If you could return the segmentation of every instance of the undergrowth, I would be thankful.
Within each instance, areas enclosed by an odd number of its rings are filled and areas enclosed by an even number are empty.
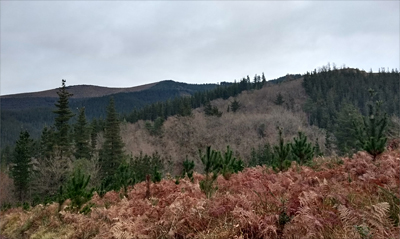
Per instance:
[[[109,191],[101,198],[96,192],[89,202],[92,206],[90,211],[86,214],[68,210],[69,200],[60,206],[56,203],[48,205],[38,205],[27,210],[16,208],[1,212],[0,229],[2,234],[10,239],[17,238],[276,238],[352,238],[356,239],[371,238],[377,239],[390,238],[399,238],[399,192],[400,150],[383,153],[375,162],[363,151],[350,158],[316,158],[307,166],[293,163],[287,171],[276,173],[270,168],[257,166],[232,175],[228,181],[220,175],[214,180],[218,188],[209,199],[201,190],[198,183],[207,177],[194,172],[192,180],[187,177],[179,179],[179,184],[175,184],[175,179],[165,179],[150,185],[151,196],[146,198],[147,184],[143,182],[127,189],[126,197],[121,198],[119,192]]]

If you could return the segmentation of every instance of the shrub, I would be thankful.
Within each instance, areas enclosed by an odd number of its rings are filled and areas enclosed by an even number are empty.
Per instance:
[[[59,193],[59,203],[65,201],[65,199],[70,199],[71,201],[71,208],[79,210],[82,206],[84,204],[90,200],[93,194],[94,189],[87,189],[87,185],[88,185],[90,179],[90,175],[86,177],[81,171],[82,170],[78,169],[74,173],[72,177],[70,178],[65,187],[65,190],[61,185]]]
[[[183,160],[183,168],[182,177],[185,177],[187,175],[190,180],[193,181],[193,170],[195,165],[193,160],[191,161],[187,160],[189,159],[187,157],[184,162]]]
[[[220,161],[221,159],[220,152],[214,151],[216,150],[211,150],[211,146],[208,146],[205,154],[203,155],[200,149],[199,152],[200,158],[204,166],[205,179],[201,180],[200,183],[200,189],[204,192],[208,199],[209,198],[213,195],[212,194],[218,189],[218,187],[213,185],[216,180],[220,171]]]
[[[294,142],[290,144],[291,150],[292,153],[296,161],[302,164],[306,163],[308,161],[312,160],[312,159],[314,155],[314,148],[312,147],[310,142],[307,142],[307,136],[302,132],[298,132],[298,137],[293,138]]]
[[[291,164],[290,159],[289,161],[290,149],[290,144],[285,144],[284,140],[282,136],[282,128],[278,127],[279,133],[279,143],[278,145],[273,147],[274,149],[274,157],[275,161],[273,165],[274,170],[281,171],[282,171],[288,168]]]

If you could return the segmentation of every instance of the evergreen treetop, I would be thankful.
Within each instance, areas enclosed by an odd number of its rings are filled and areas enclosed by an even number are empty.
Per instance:
[[[363,149],[373,156],[373,161],[380,154],[385,150],[385,146],[387,141],[385,134],[387,126],[387,116],[385,112],[383,115],[380,109],[382,101],[376,101],[375,104],[372,103],[373,99],[376,94],[374,90],[370,89],[369,91],[371,100],[368,104],[369,111],[369,115],[363,118],[363,123],[361,126],[357,126],[356,123],[353,123],[356,130],[357,139]]]
[[[115,107],[114,99],[111,97],[107,110],[106,123],[104,135],[105,140],[101,151],[100,160],[101,165],[102,169],[104,175],[113,175],[116,171],[122,161],[124,154],[124,144],[120,135],[120,124],[117,113]]]
[[[69,93],[66,88],[66,80],[62,79],[62,86],[57,93],[59,97],[58,102],[54,105],[58,108],[53,111],[56,115],[55,121],[56,135],[57,140],[56,142],[60,149],[60,157],[62,158],[65,153],[69,150],[70,142],[69,132],[70,126],[68,122],[74,115],[69,107],[69,98],[74,94]]]

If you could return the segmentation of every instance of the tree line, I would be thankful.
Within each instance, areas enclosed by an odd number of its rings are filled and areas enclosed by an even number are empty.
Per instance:
[[[327,130],[327,148],[337,151],[340,155],[351,154],[361,149],[354,139],[356,136],[356,132],[353,126],[353,122],[360,126],[363,122],[363,116],[368,116],[370,112],[370,105],[377,101],[381,102],[379,107],[382,112],[386,112],[390,116],[400,117],[399,96],[399,73],[397,69],[390,70],[383,68],[379,69],[379,73],[367,72],[358,69],[346,68],[338,69],[333,63],[333,68],[329,64],[311,72],[307,72],[304,76],[303,86],[308,96],[308,100],[304,106],[304,110],[307,114],[309,124],[314,125]],[[372,98],[369,90],[374,90],[374,95]]]

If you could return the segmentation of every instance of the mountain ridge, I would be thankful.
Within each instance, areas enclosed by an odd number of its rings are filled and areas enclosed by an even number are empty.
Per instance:
[[[99,97],[119,93],[124,93],[135,92],[145,90],[150,88],[163,81],[156,82],[137,86],[129,87],[109,87],[94,85],[88,85],[84,84],[78,85],[72,85],[67,87],[68,91],[74,95],[70,98],[86,98]],[[0,96],[1,99],[8,98],[24,98],[28,97],[31,98],[35,97],[44,98],[58,98],[57,92],[59,88],[54,89],[50,89],[41,91],[21,93],[4,95]]]

